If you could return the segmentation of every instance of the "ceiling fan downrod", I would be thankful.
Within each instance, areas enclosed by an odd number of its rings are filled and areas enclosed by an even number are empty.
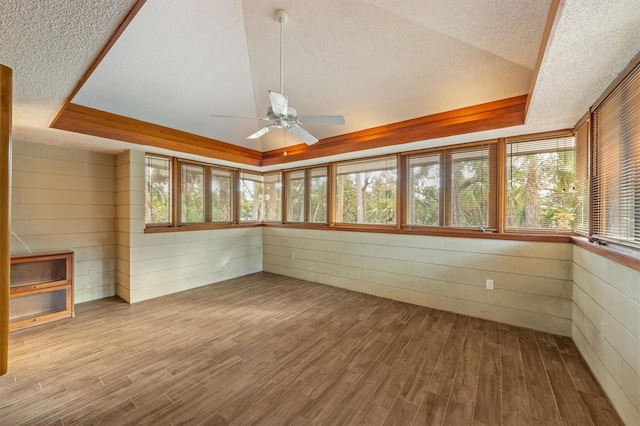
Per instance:
[[[275,18],[280,24],[280,93],[284,93],[283,85],[284,83],[283,73],[284,61],[284,51],[283,34],[283,30],[284,24],[289,23],[290,17],[287,11],[282,9],[278,9],[275,14]]]

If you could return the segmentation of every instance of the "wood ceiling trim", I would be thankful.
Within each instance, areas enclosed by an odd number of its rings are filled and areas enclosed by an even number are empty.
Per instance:
[[[523,95],[515,97],[422,117],[324,139],[313,145],[308,146],[303,144],[286,147],[287,156],[283,156],[285,148],[263,152],[262,166],[267,166],[315,158],[419,141],[501,128],[524,124],[524,113],[528,95]]]
[[[160,148],[255,166],[261,166],[262,153],[257,151],[189,133],[131,118],[122,116],[75,104],[69,103],[51,123],[50,127],[89,135]]]
[[[185,132],[71,103],[65,106],[51,124],[52,128],[160,148],[222,160],[255,166],[269,166],[371,149],[463,134],[496,129],[524,124],[527,94],[515,97],[417,118],[323,139],[314,145],[300,144],[286,147],[286,157],[283,149],[279,149],[263,152],[241,147],[225,142]]]
[[[224,142],[75,104],[70,103],[65,106],[51,124],[52,128],[145,145],[217,159],[255,166],[275,165],[401,144],[507,127],[524,124],[524,113],[528,95],[519,96],[372,128],[324,139],[313,145],[302,144],[286,147],[287,155],[283,155],[285,149],[272,150],[263,153]]]

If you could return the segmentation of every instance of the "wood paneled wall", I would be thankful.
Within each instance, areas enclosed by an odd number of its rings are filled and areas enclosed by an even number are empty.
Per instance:
[[[11,167],[12,163],[11,154],[12,97],[12,70],[0,64],[0,375],[6,374],[8,366],[8,344],[9,298],[10,262],[10,221]]]
[[[77,303],[115,295],[115,243],[116,197],[115,186],[116,178],[115,155],[32,143],[15,140],[13,144],[13,192],[11,211],[13,231],[34,251],[67,249],[75,251],[75,299]],[[12,253],[28,251],[17,239],[12,238]]]
[[[573,246],[573,283],[572,336],[578,348],[625,423],[631,425],[640,425],[640,272],[577,246]]]
[[[263,232],[263,265],[264,271],[331,285],[411,303],[568,336],[571,332],[571,244],[423,236],[418,236],[276,228],[264,227]],[[495,290],[485,290],[485,279],[494,279]]]
[[[133,303],[261,271],[262,267],[262,227],[159,233],[144,233],[145,225],[145,153],[140,151],[128,151],[117,156],[117,193],[117,294],[124,299]]]

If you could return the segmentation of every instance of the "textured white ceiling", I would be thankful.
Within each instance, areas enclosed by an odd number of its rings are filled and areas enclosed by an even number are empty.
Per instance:
[[[521,94],[528,93],[550,0],[335,0],[325,1],[279,0],[149,0],[75,98],[74,102],[241,145],[264,150],[282,146],[285,141],[279,132],[263,141],[246,141],[244,137],[259,128],[257,122],[214,118],[210,114],[263,115],[267,107],[267,89],[279,89],[279,23],[272,18],[275,9],[286,8],[292,19],[285,27],[285,93],[300,114],[344,114],[347,126],[306,127],[320,138]],[[118,153],[132,145],[47,128],[59,108],[135,2],[131,0],[1,0],[0,5],[0,63],[14,68],[14,138]],[[640,8],[637,0],[566,0],[539,72],[526,125],[375,150],[370,153],[388,152],[502,136],[571,127],[640,49]],[[287,144],[298,143],[289,135]]]
[[[502,2],[482,12],[474,9],[464,15],[464,5],[457,2],[452,10],[443,6],[449,2],[435,1],[410,4],[399,1],[376,4],[365,1],[339,0],[318,2],[287,0],[202,1],[178,2],[149,0],[74,99],[76,103],[256,149],[271,149],[283,146],[282,132],[272,132],[258,141],[246,141],[246,136],[256,131],[260,122],[212,118],[211,114],[250,116],[265,115],[268,107],[268,90],[279,90],[279,50],[280,24],[274,18],[274,10],[285,7],[292,19],[285,25],[284,92],[300,115],[343,114],[347,121],[346,126],[307,126],[307,130],[321,138],[527,93],[548,9],[548,1]],[[498,6],[513,34],[513,21],[523,21],[522,36],[507,38],[492,12]],[[485,28],[484,35],[473,40],[474,28]],[[292,135],[289,143],[299,143]],[[511,59],[518,55],[519,63]],[[465,30],[451,30],[467,26]]]

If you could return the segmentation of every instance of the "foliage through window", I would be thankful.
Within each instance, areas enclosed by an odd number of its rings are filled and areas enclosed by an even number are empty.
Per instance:
[[[286,175],[287,177],[287,205],[288,209],[287,216],[287,221],[292,222],[305,222],[305,180],[306,170],[289,171]]]
[[[497,213],[497,180],[496,176],[497,160],[496,142],[468,147],[450,148],[423,153],[409,154],[407,164],[407,219],[409,225],[484,228],[495,229]]]
[[[309,222],[326,223],[327,211],[327,167],[324,166],[286,172],[287,192],[287,216],[286,220],[289,222]]]
[[[204,196],[204,166],[185,163],[181,163],[180,171],[181,181],[181,223],[200,223],[205,221]]]
[[[335,208],[336,222],[364,224],[396,224],[397,165],[395,155],[383,158],[338,164],[337,173]]]
[[[257,221],[261,220],[261,204],[262,194],[262,174],[245,171],[240,172],[240,178],[239,182],[240,186],[240,221]]]
[[[493,219],[495,206],[493,199],[495,195],[495,178],[494,174],[495,170],[494,162],[489,159],[495,146],[481,145],[481,146],[459,149],[448,152],[450,169],[447,175],[450,192],[450,217],[447,224],[455,227],[490,228],[494,227]]]
[[[411,157],[408,162],[409,172],[408,182],[409,194],[408,200],[409,204],[408,208],[409,216],[408,223],[413,225],[430,226],[440,226],[440,213],[441,169],[440,165],[441,157],[440,153],[420,155]]]
[[[147,155],[146,160],[145,175],[146,179],[145,192],[145,222],[148,224],[167,224],[171,223],[171,159],[157,156]]]
[[[574,228],[578,203],[575,187],[576,176],[575,161],[575,137],[559,137],[549,139],[513,142],[506,145],[507,162],[506,166],[507,194],[506,227],[516,229],[551,229],[569,231]]]
[[[215,222],[233,222],[233,183],[232,185],[233,174],[232,170],[210,168],[210,190],[211,198],[210,203],[211,207],[210,216],[210,221]]]
[[[308,222],[327,223],[327,188],[328,184],[327,169],[326,167],[316,167],[309,170],[310,180],[309,215]]]
[[[263,183],[264,187],[263,192],[263,200],[262,198],[264,216],[259,219],[266,221],[281,221],[281,172],[276,172],[274,173],[265,173],[263,177]]]

